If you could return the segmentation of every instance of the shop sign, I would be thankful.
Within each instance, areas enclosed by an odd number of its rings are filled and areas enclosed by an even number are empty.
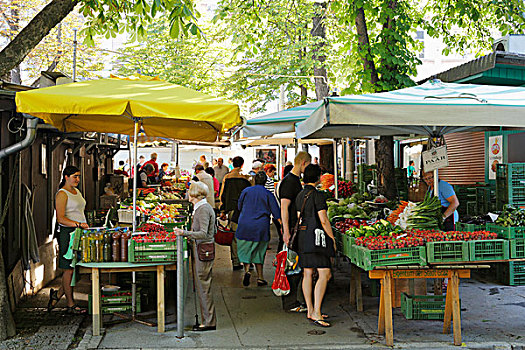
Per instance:
[[[503,135],[498,135],[500,136],[495,136],[489,137],[488,152],[488,160],[489,158],[488,166],[489,180],[496,180],[496,170],[497,164],[503,164]]]
[[[423,168],[425,172],[429,172],[438,169],[443,168],[448,166],[448,159],[447,150],[446,146],[441,146],[422,152]]]

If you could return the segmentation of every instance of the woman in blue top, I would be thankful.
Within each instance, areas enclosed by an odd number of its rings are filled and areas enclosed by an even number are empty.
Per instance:
[[[460,203],[458,199],[452,186],[447,182],[439,179],[438,184],[438,192],[439,198],[441,202],[443,215],[444,225],[444,231],[453,231],[455,228],[455,222],[458,222],[459,216],[456,210]],[[434,172],[424,172],[422,177],[425,182],[429,187],[429,192],[434,190]]]
[[[249,286],[251,275],[249,271],[250,264],[254,263],[257,273],[257,286],[264,286],[269,283],[263,278],[263,265],[270,237],[270,214],[280,222],[280,208],[274,195],[264,187],[267,177],[264,171],[260,171],[255,176],[255,186],[249,187],[243,190],[240,195],[238,202],[238,208],[240,212],[238,223],[238,227],[235,234],[237,241],[237,249],[240,262],[243,263],[245,272],[243,280],[243,286]]]

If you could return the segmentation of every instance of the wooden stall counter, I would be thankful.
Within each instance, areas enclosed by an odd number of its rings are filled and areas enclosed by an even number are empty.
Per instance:
[[[85,263],[81,262],[76,264],[80,269],[80,273],[90,273],[92,277],[92,313],[93,333],[94,337],[100,335],[102,325],[101,300],[100,273],[115,273],[132,272],[157,271],[157,308],[158,332],[165,332],[165,313],[164,282],[166,270],[176,270],[176,263],[139,263],[117,262],[93,263]]]

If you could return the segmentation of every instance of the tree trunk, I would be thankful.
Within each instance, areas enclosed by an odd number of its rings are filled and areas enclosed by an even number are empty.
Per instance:
[[[375,65],[372,58],[371,54],[370,45],[367,28],[365,14],[363,8],[358,8],[355,23],[356,21],[356,29],[358,36],[358,46],[363,62],[364,70],[370,72],[370,83],[376,85],[379,80]]]
[[[3,238],[0,232],[0,341],[5,340],[6,338],[14,336],[16,332],[15,324],[12,316],[8,298],[7,276],[5,274],[5,268],[3,256],[2,252],[2,248]]]
[[[395,21],[394,17],[389,16],[383,24],[383,31],[387,32],[388,31],[392,30],[392,29],[395,25]],[[386,60],[382,56],[381,60],[380,69],[381,72],[386,71],[390,71],[394,69],[389,64],[388,65]],[[396,11],[395,10],[397,6],[397,0],[390,0],[387,6],[389,10],[394,11]],[[387,36],[385,41],[387,45],[386,47],[390,47],[391,43],[392,44],[389,36]],[[382,70],[381,67],[382,67],[384,68]],[[383,80],[384,82],[384,77]]]
[[[326,55],[318,53],[322,51],[325,45],[326,33],[324,23],[326,4],[317,2],[313,4],[316,6],[316,14],[313,18],[313,27],[311,31],[312,36],[320,38],[320,42],[313,47],[314,73],[315,77],[315,88],[317,100],[321,100],[329,94],[329,90],[327,82],[327,72],[324,63],[326,60]],[[316,78],[318,77],[325,77],[323,78]]]
[[[53,0],[39,12],[5,48],[0,53],[0,76],[4,75],[12,69],[20,64],[31,50],[59,23],[72,11],[79,0]]]
[[[301,104],[306,104],[307,100],[307,93],[308,91],[305,85],[301,84],[300,87],[300,91],[301,97],[300,102],[301,100]]]
[[[378,187],[379,193],[383,195],[390,200],[397,198],[397,193],[395,184],[394,163],[394,153],[393,155],[394,143],[393,136],[381,136],[379,140],[376,141],[375,152],[378,175]]]

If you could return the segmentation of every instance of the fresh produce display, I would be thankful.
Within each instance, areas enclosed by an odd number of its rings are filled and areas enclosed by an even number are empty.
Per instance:
[[[180,204],[170,204],[160,203],[154,208],[149,212],[149,220],[159,223],[175,223],[180,221],[185,218],[178,210],[183,206]]]
[[[332,174],[323,174],[320,179],[321,181],[321,189],[324,190],[329,190],[332,185],[333,187],[334,183],[334,175]]]
[[[498,234],[492,232],[484,231],[467,232],[453,231],[446,232],[430,230],[411,230],[406,232],[408,236],[418,237],[423,239],[425,243],[428,242],[453,241],[466,241],[481,240],[496,239]]]
[[[383,234],[375,235],[371,234],[363,236],[356,236],[355,243],[357,245],[363,246],[371,250],[387,249],[391,249],[422,246],[428,242],[453,241],[465,241],[484,240],[495,239],[498,235],[487,231],[465,232],[452,231],[450,232],[445,232],[429,230],[413,230],[405,232],[397,230],[387,234]],[[379,227],[384,224],[380,222],[375,225]]]
[[[505,205],[503,211],[496,220],[494,223],[500,226],[508,227],[525,226],[525,210],[509,205]]]
[[[332,220],[339,217],[350,219],[369,219],[367,212],[361,207],[351,202],[351,198],[340,199],[338,202],[328,201],[328,208],[327,213],[329,220]]]
[[[359,227],[354,227],[346,231],[346,233],[354,237],[371,237],[384,236],[395,237],[404,233],[404,231],[400,226],[396,226],[385,220],[380,220],[373,225],[367,226],[363,225]]]
[[[439,229],[442,225],[442,221],[441,202],[436,196],[426,196],[424,201],[417,204],[410,202],[405,205],[405,209],[398,215],[398,219],[394,223],[406,229]]]
[[[356,238],[355,243],[357,245],[363,246],[371,250],[393,249],[402,248],[423,246],[425,243],[423,238],[419,237],[407,236],[406,235],[402,237],[390,236],[362,237]]]
[[[134,233],[131,238],[134,241],[138,243],[166,242],[176,242],[176,235],[172,232],[167,232],[162,225],[152,223],[148,223],[143,225],[138,229],[142,231],[141,233]]]
[[[345,232],[353,228],[361,228],[359,227],[364,226],[368,225],[367,221],[365,220],[349,219],[345,219],[335,223],[334,225],[337,230],[344,233]]]
[[[349,181],[343,181],[339,180],[338,183],[338,196],[341,198],[346,198],[352,196],[355,191],[355,187],[353,183]],[[336,191],[334,189],[332,192]]]
[[[389,202],[387,201],[389,200],[385,197],[381,195],[378,196],[374,199],[374,203],[381,204]]]
[[[398,220],[401,213],[402,214],[409,203],[410,202],[402,201],[401,201],[399,206],[394,210],[391,213],[386,220],[395,225]]]

